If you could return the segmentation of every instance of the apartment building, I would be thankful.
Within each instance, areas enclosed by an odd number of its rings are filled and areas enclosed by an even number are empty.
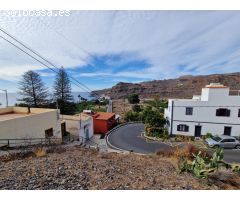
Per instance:
[[[178,134],[181,135],[188,135],[198,137],[207,133],[211,133],[214,135],[222,135],[240,136],[240,95],[230,95],[230,88],[219,83],[212,83],[201,89],[203,90],[200,96],[195,96],[191,99],[168,99],[168,107],[165,111],[165,117],[167,121],[167,127],[169,134],[174,135]]]

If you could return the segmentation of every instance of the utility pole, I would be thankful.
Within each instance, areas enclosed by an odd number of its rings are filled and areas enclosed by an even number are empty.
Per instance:
[[[6,107],[8,107],[8,93],[6,89],[0,89],[0,90],[5,92],[6,100]]]

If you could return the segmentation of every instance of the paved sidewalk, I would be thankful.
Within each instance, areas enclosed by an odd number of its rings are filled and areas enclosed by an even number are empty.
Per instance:
[[[107,152],[119,152],[119,151],[109,148],[108,146],[105,138],[100,139],[101,137],[101,135],[99,134],[93,134],[95,135],[91,138],[92,139],[85,144],[88,145],[88,146],[97,148],[98,147],[100,151]]]

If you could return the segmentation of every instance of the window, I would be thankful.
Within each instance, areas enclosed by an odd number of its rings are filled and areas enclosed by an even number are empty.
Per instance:
[[[189,126],[182,124],[181,124],[177,126],[177,131],[188,132],[189,130]]]
[[[231,135],[231,131],[232,127],[225,126],[224,129],[224,135],[226,135],[230,136]]]
[[[221,143],[234,142],[235,142],[235,139],[225,139],[221,141]]]
[[[238,111],[238,117],[240,117],[240,108]]]
[[[230,115],[230,110],[225,108],[220,108],[216,110],[216,116],[225,116],[229,117]]]
[[[192,115],[193,113],[193,108],[191,107],[186,107],[186,111],[185,114],[188,115]]]
[[[217,136],[213,137],[212,139],[218,142],[221,141],[221,138]]]
[[[45,138],[49,138],[53,136],[53,128],[52,128],[45,130]]]

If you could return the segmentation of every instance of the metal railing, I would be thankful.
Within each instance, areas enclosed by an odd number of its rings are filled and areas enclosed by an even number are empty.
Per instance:
[[[0,148],[3,147],[15,147],[24,146],[41,145],[49,145],[58,143],[62,143],[62,139],[60,138],[26,138],[22,139],[0,139]]]
[[[76,141],[78,141],[83,144],[89,142],[97,146],[98,149],[99,145],[99,144],[91,139],[92,138],[86,138],[82,136],[69,135],[69,136],[64,137],[63,140],[71,142]]]

